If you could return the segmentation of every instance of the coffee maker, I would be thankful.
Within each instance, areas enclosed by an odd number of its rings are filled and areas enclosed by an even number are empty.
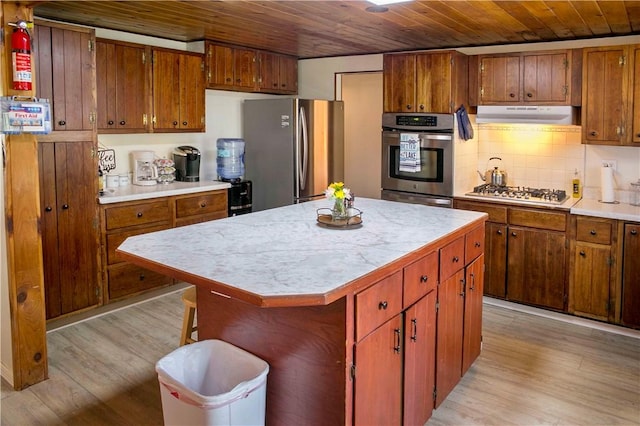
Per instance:
[[[201,154],[197,148],[190,146],[180,146],[174,150],[173,154],[176,171],[176,181],[193,182],[199,182],[199,170]]]
[[[155,155],[154,151],[132,151],[131,154],[133,165],[133,184],[143,186],[153,185],[157,184],[157,179],[158,175],[156,166],[154,165]]]

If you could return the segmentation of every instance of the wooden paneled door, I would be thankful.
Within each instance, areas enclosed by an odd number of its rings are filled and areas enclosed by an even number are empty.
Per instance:
[[[98,271],[98,222],[96,197],[97,167],[93,156],[94,148],[93,141],[84,142],[52,142],[39,144],[42,231],[46,317],[50,319],[96,305],[100,302]]]

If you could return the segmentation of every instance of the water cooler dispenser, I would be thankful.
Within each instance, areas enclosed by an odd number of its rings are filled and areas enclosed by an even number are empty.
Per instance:
[[[244,173],[244,153],[245,141],[241,139],[219,138],[216,145],[217,151],[217,168],[218,180],[231,183],[231,188],[228,189],[228,216],[233,216],[243,214],[250,213],[252,208],[252,182],[242,180]]]

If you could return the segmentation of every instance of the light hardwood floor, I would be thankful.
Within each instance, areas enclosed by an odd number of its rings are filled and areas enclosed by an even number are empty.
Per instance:
[[[483,328],[483,350],[481,356],[443,404],[434,413],[427,425],[640,425],[640,332],[626,330],[628,335],[622,335],[516,311],[485,302]],[[1,425],[162,425],[162,411],[154,363],[177,347],[183,310],[179,293],[173,293],[141,304],[49,332],[48,337],[50,379],[17,393],[2,381]]]

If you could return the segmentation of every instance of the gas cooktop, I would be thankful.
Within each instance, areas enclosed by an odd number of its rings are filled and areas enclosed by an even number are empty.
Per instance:
[[[564,203],[568,197],[565,190],[551,189],[540,189],[527,187],[505,186],[500,186],[488,184],[484,184],[474,187],[473,192],[466,193],[466,195],[523,202],[558,205]]]

